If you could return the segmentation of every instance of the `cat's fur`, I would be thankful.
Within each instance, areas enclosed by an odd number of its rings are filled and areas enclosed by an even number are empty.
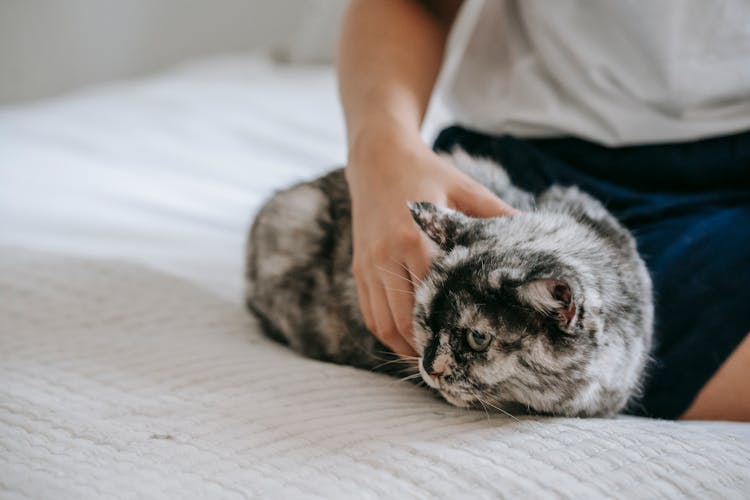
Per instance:
[[[552,187],[536,198],[512,185],[501,166],[456,150],[451,159],[455,165],[521,211],[518,215],[479,220],[427,203],[410,203],[411,216],[440,249],[426,277],[415,287],[414,331],[421,358],[416,366],[425,382],[451,403],[459,406],[518,407],[548,414],[576,416],[606,416],[619,412],[637,392],[651,346],[653,311],[650,278],[632,237],[599,202],[575,188]],[[391,372],[395,365],[382,362],[388,351],[366,328],[360,312],[352,272],[352,245],[349,195],[342,170],[336,170],[320,178],[291,187],[274,195],[257,215],[249,237],[247,269],[247,305],[260,316],[270,336],[313,358]],[[469,340],[488,340],[490,347],[478,351],[470,347]]]

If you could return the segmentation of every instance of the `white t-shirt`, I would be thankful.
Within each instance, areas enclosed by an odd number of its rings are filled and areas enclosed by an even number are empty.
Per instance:
[[[572,135],[609,145],[684,141],[750,130],[750,0],[487,0],[481,5],[465,6],[456,25],[466,28],[467,37],[456,42],[453,68],[446,68],[447,100],[458,123],[487,132],[508,133],[524,137]]]

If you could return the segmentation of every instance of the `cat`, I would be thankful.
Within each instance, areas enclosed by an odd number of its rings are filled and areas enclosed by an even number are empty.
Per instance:
[[[575,187],[552,186],[537,197],[514,186],[500,164],[456,150],[446,157],[458,168],[521,211],[514,216],[480,219],[425,202],[409,202],[408,207],[415,222],[438,250],[426,277],[415,283],[413,327],[419,358],[415,364],[405,360],[408,369],[452,404],[462,407],[516,408],[531,413],[580,417],[613,416],[637,397],[649,356],[653,332],[652,284],[631,234],[596,200]],[[353,274],[350,199],[342,168],[309,182],[303,182],[275,194],[259,211],[250,230],[247,249],[246,302],[271,337],[312,358],[395,374],[405,368],[398,363],[382,361],[390,351],[366,328],[358,304]]]

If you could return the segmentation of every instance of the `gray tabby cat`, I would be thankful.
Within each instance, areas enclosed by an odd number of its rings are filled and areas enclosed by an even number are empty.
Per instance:
[[[651,346],[653,313],[650,277],[631,236],[599,202],[575,188],[552,187],[536,198],[512,185],[504,169],[491,161],[473,158],[458,149],[451,157],[452,163],[522,212],[510,217],[477,219],[427,203],[409,203],[414,220],[439,250],[426,277],[416,285],[413,327],[420,359],[407,365],[451,404],[464,407],[522,408],[533,412],[571,416],[610,416],[621,410],[637,394]],[[383,354],[391,352],[367,330],[359,309],[353,275],[350,200],[341,168],[315,180],[299,184],[274,195],[258,213],[250,233],[247,260],[247,306],[259,316],[270,336],[313,358],[387,372],[396,371],[393,363],[383,363]]]

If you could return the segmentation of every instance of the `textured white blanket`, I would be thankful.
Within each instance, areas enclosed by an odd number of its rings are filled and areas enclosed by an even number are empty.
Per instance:
[[[501,497],[652,498],[660,497],[747,498],[750,491],[750,442],[731,435],[671,422],[637,419],[600,420],[509,418],[453,408],[423,390],[381,375],[304,359],[265,339],[242,308],[185,282],[126,262],[80,260],[5,250],[0,255],[0,497],[44,498],[174,497],[271,498]]]

